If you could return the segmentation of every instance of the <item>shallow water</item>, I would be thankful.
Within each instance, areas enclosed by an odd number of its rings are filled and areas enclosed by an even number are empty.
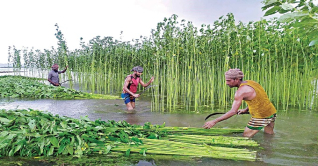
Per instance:
[[[318,165],[318,111],[303,111],[295,110],[279,111],[275,126],[275,135],[271,136],[264,134],[262,130],[252,138],[259,143],[265,149],[258,151],[258,155],[263,161],[251,162],[213,159],[207,158],[197,159],[190,162],[185,162],[174,160],[160,160],[156,159],[147,161],[143,160],[131,164],[138,165],[226,165],[307,165]],[[161,124],[165,122],[167,126],[201,127],[204,123],[204,118],[210,113],[167,113],[151,112],[150,106],[150,102],[142,98],[136,101],[136,112],[132,114],[125,113],[126,108],[122,100],[53,100],[49,99],[33,100],[7,99],[0,99],[0,109],[24,109],[31,108],[50,112],[54,114],[76,118],[87,115],[92,120],[100,119],[103,120],[113,120],[117,121],[124,120],[130,123],[142,125],[146,122],[150,122],[153,124]],[[226,128],[244,128],[250,117],[249,115],[238,115],[217,124],[215,127]]]
[[[264,149],[257,152],[262,161],[253,162],[225,160],[206,158],[201,158],[183,162],[179,160],[150,158],[143,160],[135,161],[130,164],[135,165],[146,166],[159,165],[172,165],[176,166],[199,165],[218,165],[222,166],[227,165],[243,166],[250,165],[284,165],[288,166],[292,165],[311,166],[318,165],[318,110],[307,111],[303,111],[296,109],[291,109],[287,110],[278,110],[278,115],[275,126],[275,136],[265,135],[262,131],[255,135],[252,139],[258,142]],[[44,99],[38,100],[4,99],[0,99],[0,109],[26,109],[30,108],[49,112],[63,116],[78,118],[85,116],[92,120],[100,119],[105,121],[109,120],[113,120],[117,121],[124,120],[132,124],[137,124],[142,125],[146,122],[150,122],[153,124],[162,124],[165,122],[166,126],[195,127],[201,127],[205,123],[204,118],[211,112],[203,113],[186,112],[168,113],[152,112],[150,102],[147,94],[143,94],[136,102],[136,111],[132,115],[125,112],[126,107],[122,100],[58,100]],[[219,123],[214,127],[225,128],[244,128],[249,120],[250,115],[238,115]],[[17,73],[0,73],[0,75],[24,75],[28,76],[30,74],[23,72]],[[40,73],[40,77],[44,78],[46,71],[44,74]],[[79,89],[78,85],[75,85],[74,89]],[[67,83],[62,85],[68,87]],[[20,160],[16,158],[12,160]],[[221,115],[217,115],[213,117],[216,117]],[[36,165],[35,163],[30,165]]]

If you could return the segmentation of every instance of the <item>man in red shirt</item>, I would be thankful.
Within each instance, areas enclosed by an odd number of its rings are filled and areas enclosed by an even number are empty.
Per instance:
[[[148,86],[154,81],[154,77],[151,78],[148,83],[145,84],[141,79],[140,77],[143,72],[143,68],[139,66],[135,66],[137,67],[132,67],[134,68],[130,71],[133,71],[133,74],[129,75],[126,77],[121,96],[123,98],[126,105],[128,111],[132,111],[135,107],[135,98],[138,98],[140,95],[135,92],[137,92],[138,84],[140,83],[143,87],[147,87]]]

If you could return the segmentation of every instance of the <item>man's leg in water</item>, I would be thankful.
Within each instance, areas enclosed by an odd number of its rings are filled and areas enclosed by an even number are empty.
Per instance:
[[[244,137],[252,137],[257,133],[261,130],[254,130],[250,129],[247,127],[246,127],[243,134]]]
[[[272,134],[270,135],[274,134],[274,131],[273,131],[275,123],[273,122],[272,122],[264,128],[264,132],[268,134]]]
[[[132,111],[134,108],[132,105],[133,102],[130,102],[126,104],[127,109],[128,111]]]
[[[134,110],[135,108],[135,102],[130,102],[133,108]]]
[[[135,102],[131,102],[127,103],[127,112],[125,113],[135,113],[135,109],[134,108]]]
[[[256,133],[260,131],[261,130],[253,130],[246,127],[244,132],[243,135],[245,137],[253,137]],[[270,135],[274,134],[273,128],[274,130],[274,124],[276,123],[272,122],[265,127],[264,128],[264,132],[267,134],[272,134]]]

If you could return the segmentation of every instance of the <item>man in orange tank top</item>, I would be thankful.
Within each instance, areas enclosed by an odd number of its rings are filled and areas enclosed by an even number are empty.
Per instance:
[[[220,117],[215,119],[211,121],[206,122],[203,127],[207,129],[211,128],[217,123],[224,120],[228,119],[234,115],[243,113],[248,112],[252,115],[251,119],[246,127],[244,131],[243,136],[248,137],[252,137],[262,129],[264,128],[264,132],[268,134],[274,134],[274,124],[276,117],[276,110],[274,106],[270,101],[265,91],[260,84],[254,81],[249,80],[243,81],[243,76],[244,76],[243,72],[239,69],[229,69],[225,74],[226,83],[230,88],[239,87],[235,94],[234,101],[231,110],[226,113]],[[247,103],[248,107],[244,109],[238,109],[241,105],[243,100]]]
[[[147,87],[148,86],[154,81],[154,77],[151,78],[148,83],[145,84],[141,79],[140,77],[143,72],[143,68],[139,66],[135,66],[137,67],[132,67],[134,68],[130,71],[133,71],[133,74],[127,76],[124,83],[123,90],[121,96],[123,98],[126,105],[128,111],[132,111],[135,107],[135,98],[138,98],[140,95],[135,92],[137,92],[138,84],[140,83],[143,87]]]

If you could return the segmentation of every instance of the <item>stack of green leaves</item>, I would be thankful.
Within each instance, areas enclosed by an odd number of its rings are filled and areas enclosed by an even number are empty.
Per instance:
[[[67,88],[60,86],[57,87],[48,85],[45,84],[40,82],[39,79],[20,76],[1,76],[0,79],[0,95],[1,97],[24,98],[43,98],[66,99],[116,99],[120,98],[116,96],[97,94],[87,93]]]
[[[74,119],[30,109],[28,110],[0,110],[0,156],[47,156],[70,155],[77,157],[94,153],[99,154],[107,154],[111,152],[123,152],[128,157],[132,152],[144,154],[148,153],[151,154],[188,156],[199,157],[209,157],[226,159],[245,160],[256,160],[256,152],[246,148],[249,147],[256,147],[259,145],[254,141],[239,137],[232,137],[214,136],[220,134],[227,135],[231,133],[238,133],[237,129],[230,130],[214,129],[208,130],[200,128],[187,128],[165,127],[165,124],[159,125],[153,125],[148,122],[144,126],[132,125],[124,121],[120,121],[116,122],[112,120],[106,122],[100,120],[90,121],[87,116],[79,119]],[[195,131],[198,133],[206,133],[203,135],[194,135]]]

